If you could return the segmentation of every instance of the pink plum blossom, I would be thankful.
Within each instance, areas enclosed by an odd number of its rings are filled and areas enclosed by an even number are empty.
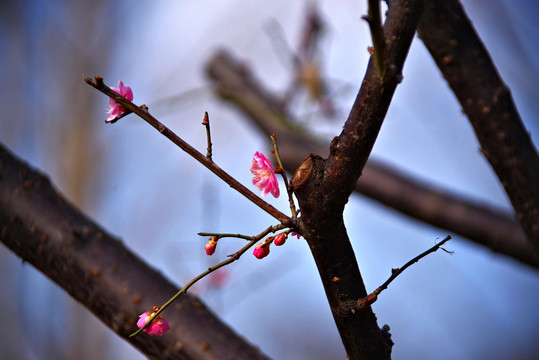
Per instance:
[[[253,254],[256,258],[261,259],[267,256],[269,253],[270,252],[269,243],[268,244],[264,243],[260,243],[256,245],[254,249]]]
[[[107,113],[109,116],[105,122],[113,122],[121,117],[126,111],[124,107],[111,98],[109,98],[108,110]],[[121,79],[118,84],[119,89],[112,87],[110,88],[131,102],[133,99],[133,94],[132,89],[128,86],[124,85]]]
[[[265,155],[257,151],[253,157],[253,162],[250,171],[254,176],[252,180],[253,184],[260,190],[262,191],[262,195],[263,197],[270,193],[276,198],[278,198],[280,194],[279,187],[275,174],[274,169],[272,165]]]
[[[170,329],[168,322],[163,318],[161,316],[157,316],[143,331],[148,333],[150,335],[154,335],[161,336]],[[148,311],[140,315],[137,325],[139,328],[143,328],[145,326],[149,319],[153,314]]]

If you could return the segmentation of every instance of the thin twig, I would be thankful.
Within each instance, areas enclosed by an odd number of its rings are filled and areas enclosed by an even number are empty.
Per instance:
[[[388,287],[389,284],[396,278],[407,268],[429,254],[434,252],[441,248],[441,246],[451,239],[451,236],[448,235],[446,238],[426,251],[415,257],[400,268],[392,269],[392,273],[388,280],[370,294],[365,297],[358,300],[356,305],[357,309],[362,309],[376,301],[379,294]],[[446,253],[452,254],[453,252],[447,250],[442,248]]]
[[[225,260],[220,263],[209,268],[191,280],[170,299],[148,318],[144,326],[140,328],[128,337],[135,337],[142,331],[152,323],[152,321],[170,305],[182,295],[187,293],[188,289],[197,282],[206,276],[218,269],[227,265],[228,265],[237,260],[250,248],[263,238],[270,233],[283,229],[285,226],[281,224],[279,225],[271,226],[256,236],[251,237],[249,243],[244,246],[234,254],[229,255],[227,260]],[[239,236],[242,238],[245,236]]]
[[[212,157],[212,145],[211,138],[210,125],[208,112],[207,113],[206,111],[203,119],[202,124],[205,125],[207,137],[207,152],[206,156],[209,160],[213,162]]]
[[[374,54],[375,62],[379,77],[383,82],[386,71],[386,62],[385,41],[383,28],[381,24],[380,6],[379,4],[380,0],[369,0],[368,3],[369,4],[368,11],[368,16],[361,17],[368,22],[371,32],[374,50]]]
[[[102,77],[96,76],[94,80],[87,77],[83,76],[85,82],[92,86],[106,95],[112,98],[126,109],[136,114],[148,123],[171,141],[182,149],[232,187],[252,202],[285,225],[289,226],[293,226],[294,220],[284,214],[255,194],[218,166],[212,161],[182,139],[152,116],[148,111],[140,108],[104,84]]]
[[[225,233],[212,233],[204,232],[200,232],[196,235],[207,237],[209,236],[212,237],[214,236],[220,239],[230,237],[234,238],[238,238],[246,240],[251,241],[253,237],[251,236],[239,234]]]
[[[288,197],[291,211],[292,215],[292,218],[297,218],[297,213],[295,205],[293,198],[293,193],[288,181],[279,153],[275,134],[272,134],[271,137],[274,149],[274,153],[277,160],[280,171],[279,172],[282,176],[284,181]]]

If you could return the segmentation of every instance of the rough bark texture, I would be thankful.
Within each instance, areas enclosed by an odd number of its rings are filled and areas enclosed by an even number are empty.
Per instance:
[[[297,171],[292,180],[301,210],[299,222],[300,230],[308,243],[317,266],[335,322],[348,355],[350,359],[390,359],[392,343],[388,336],[379,329],[374,313],[370,307],[360,311],[354,311],[355,302],[367,294],[343,221],[343,210],[371,151],[399,80],[403,64],[412,41],[421,12],[423,1],[394,1],[389,8],[385,28],[388,59],[388,73],[382,83],[372,59],[351,112],[340,136],[333,140],[330,147],[330,154],[327,160],[311,155],[304,163],[308,168],[304,171]]]
[[[354,252],[347,234],[342,215],[342,209],[331,209],[326,205],[328,201],[320,186],[323,180],[326,160],[311,154],[298,169],[291,181],[294,187],[295,193],[299,200],[301,211],[300,226],[302,233],[306,239],[316,263],[335,322],[348,355],[350,359],[389,359],[391,354],[392,342],[389,334],[382,332],[378,326],[375,315],[370,307],[364,308],[361,312],[354,309],[357,300],[368,295],[355,258]]]
[[[86,307],[115,332],[152,359],[267,359],[258,350],[250,345],[221,322],[197,298],[187,295],[182,297],[164,315],[171,325],[171,330],[162,337],[151,337],[143,333],[132,339],[127,337],[136,329],[136,321],[139,315],[154,305],[161,305],[179,290],[174,285],[123,246],[121,242],[108,234],[63,198],[53,187],[47,178],[16,158],[0,145],[0,241],[25,261],[34,266]]]
[[[481,146],[481,150],[500,180],[515,210],[518,219],[534,248],[539,256],[539,157],[535,148],[515,106],[509,89],[502,81],[491,59],[460,4],[457,0],[434,0],[429,3],[421,20],[418,30],[421,38],[462,106],[472,125]]]

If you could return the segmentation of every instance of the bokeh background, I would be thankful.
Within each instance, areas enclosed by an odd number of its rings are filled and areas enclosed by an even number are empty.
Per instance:
[[[211,258],[204,255],[205,240],[195,234],[201,231],[255,234],[272,224],[272,218],[241,197],[133,114],[113,125],[104,124],[107,99],[82,82],[82,75],[100,75],[113,87],[120,79],[133,88],[135,103],[148,105],[151,113],[200,150],[205,151],[205,132],[200,123],[205,110],[211,114],[215,161],[246,185],[250,185],[249,168],[254,151],[267,151],[269,143],[242,114],[216,98],[203,67],[216,50],[226,48],[243,61],[269,89],[279,93],[285,90],[295,74],[273,42],[271,24],[279,23],[289,48],[297,47],[308,1],[165,1],[161,2],[37,0],[33,1],[3,0],[0,4],[0,141],[25,160],[48,174],[62,193],[110,232],[122,238],[131,249],[180,285],[238,248],[240,241],[220,242],[217,253]],[[434,253],[408,270],[372,305],[380,323],[391,325],[394,359],[533,359],[539,351],[539,279],[537,271],[457,237],[446,246],[456,254]],[[290,240],[261,262],[248,255],[218,276],[202,282],[194,290],[223,320],[274,359],[343,359],[345,355],[307,245],[301,240]],[[405,66],[403,83],[399,86],[372,156],[408,173],[482,203],[512,211],[506,195],[479,150],[479,146],[461,109],[420,40],[415,39]],[[143,359],[143,355],[124,342],[54,284],[5,248],[0,246],[0,359]],[[489,51],[501,75],[511,89],[519,111],[535,143],[539,137],[538,109],[539,89],[539,4],[532,0],[462,0],[465,8]],[[338,112],[329,119],[304,97],[297,102],[295,115],[315,132],[329,139],[338,134],[366,69],[370,36],[367,24],[359,18],[366,13],[366,1],[325,1],[316,2],[325,22],[321,64]],[[416,222],[361,196],[353,195],[345,211],[346,223],[367,288],[372,291],[389,276],[391,267],[398,267],[448,234],[444,231]],[[286,212],[287,202],[284,197],[270,202]]]

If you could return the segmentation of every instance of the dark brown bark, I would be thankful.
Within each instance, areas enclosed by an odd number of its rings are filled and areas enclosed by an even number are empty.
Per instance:
[[[370,307],[358,311],[354,309],[355,301],[368,295],[343,222],[344,207],[366,162],[383,121],[399,79],[403,64],[415,32],[416,25],[421,13],[422,1],[396,1],[390,6],[384,29],[387,37],[388,74],[382,83],[372,59],[350,115],[340,136],[332,141],[328,160],[311,154],[291,179],[301,210],[299,227],[310,248],[319,272],[333,316],[349,358],[354,359],[390,359],[392,342],[388,336],[379,329],[374,313]]]
[[[460,103],[474,129],[481,146],[481,150],[500,180],[515,210],[518,219],[535,250],[536,255],[539,255],[539,157],[535,148],[515,106],[509,89],[502,81],[491,59],[459,2],[455,0],[434,0],[429,3],[421,20],[418,30],[420,36]]]
[[[495,252],[508,256],[536,268],[539,264],[523,230],[511,214],[497,209],[474,203],[398,172],[377,161],[369,159],[355,188],[360,193],[370,197],[408,216],[444,229],[453,234],[458,234]],[[299,128],[273,94],[264,89],[251,73],[244,68],[228,53],[220,52],[211,59],[207,67],[208,74],[217,84],[216,91],[221,97],[237,106],[267,135],[276,134],[282,159],[286,169],[292,170],[297,168],[307,154],[312,153],[327,156],[329,151],[322,141],[318,141],[305,129]]]
[[[108,234],[63,198],[53,187],[47,178],[15,157],[0,145],[0,240],[21,258],[34,266],[86,307],[114,331],[151,359],[267,359],[262,354],[220,321],[195,297],[187,295],[179,299],[176,304],[166,311],[165,317],[171,325],[171,330],[161,337],[151,337],[143,333],[134,338],[127,338],[136,328],[137,316],[155,305],[160,305],[179,290],[174,285],[132,253],[119,241]]]

